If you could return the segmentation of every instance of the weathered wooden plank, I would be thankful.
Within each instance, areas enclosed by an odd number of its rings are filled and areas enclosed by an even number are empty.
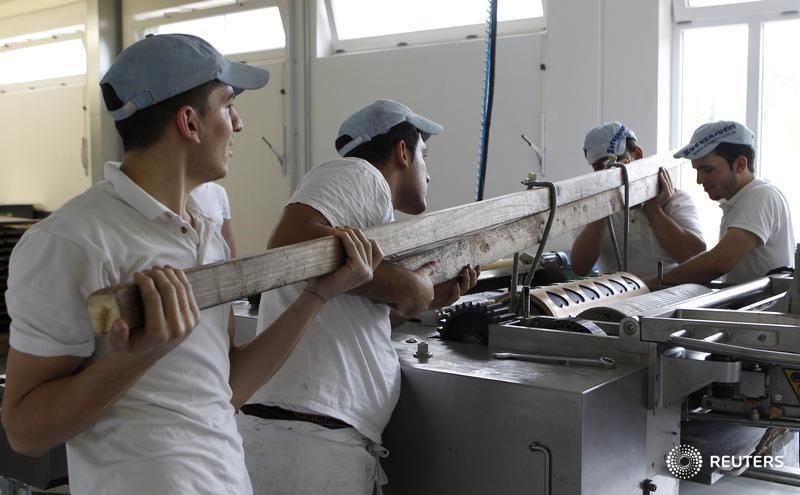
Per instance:
[[[406,267],[435,255],[440,262],[436,276],[438,282],[455,276],[463,265],[487,262],[539,243],[548,210],[548,189],[534,189],[426,214],[410,219],[366,229],[367,236],[378,241],[387,259],[402,259]],[[261,254],[187,270],[187,276],[191,284],[199,307],[205,308],[331,272],[341,265],[344,256],[335,238],[327,237],[270,250]],[[620,170],[612,169],[588,174],[556,183],[558,211],[551,235],[565,232],[622,209],[622,180]],[[88,302],[91,321],[96,333],[106,333],[115,318],[122,318],[134,328],[143,322],[141,303],[137,289],[131,284],[104,289],[91,295]],[[659,166],[676,167],[680,162],[665,154],[645,158],[628,167],[632,205],[655,196]]]
[[[432,260],[436,260],[438,264],[432,276],[435,284],[456,276],[466,264],[482,264],[494,261],[525,249],[535,251],[541,240],[550,210],[515,221],[494,227],[490,229],[454,240],[446,245],[417,254],[400,258],[394,261],[409,269],[415,269]],[[597,194],[571,203],[558,206],[550,233],[553,237],[566,233],[623,209],[624,205],[623,198],[618,191],[613,190]],[[657,195],[657,180],[653,177],[639,179],[631,183],[630,196],[631,204],[638,204]]]

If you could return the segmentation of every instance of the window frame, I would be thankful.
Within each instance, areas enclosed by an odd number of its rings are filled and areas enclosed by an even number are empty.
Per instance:
[[[326,10],[328,26],[331,34],[331,55],[347,53],[374,51],[432,44],[487,38],[486,23],[468,25],[375,36],[343,40],[339,38],[336,22],[331,0],[324,0],[324,6]],[[534,18],[513,20],[498,22],[498,36],[506,36],[544,32],[546,24],[547,12],[547,2],[542,0],[543,16]]]
[[[147,30],[156,26],[217,16],[273,7],[278,7],[284,31],[285,43],[284,47],[264,50],[260,50],[230,54],[225,54],[226,58],[239,62],[263,64],[283,59],[286,54],[287,46],[289,41],[287,13],[283,1],[279,0],[253,0],[245,2],[237,2],[232,4],[186,11],[180,11],[180,5],[170,11],[154,16],[150,16],[145,13],[136,14],[131,22],[131,27],[134,35],[132,43],[144,38]]]
[[[800,11],[800,0],[762,0],[736,4],[701,7],[688,7],[688,0],[673,0],[673,18],[676,23],[690,22],[694,23],[705,20],[717,20],[774,14],[779,15],[786,13]]]
[[[755,171],[757,176],[761,176],[763,171],[761,126],[763,106],[762,93],[763,79],[763,53],[764,45],[763,34],[764,26],[767,22],[800,20],[800,11],[779,11],[773,8],[776,4],[785,2],[774,2],[767,0],[759,11],[751,10],[743,14],[741,9],[726,11],[725,6],[701,8],[707,11],[712,9],[716,11],[714,16],[704,14],[689,20],[674,19],[672,34],[672,58],[671,85],[672,91],[670,123],[671,146],[674,150],[686,143],[681,141],[682,110],[681,106],[683,95],[682,81],[683,77],[683,32],[694,29],[740,24],[748,26],[747,55],[747,86],[745,108],[745,124],[755,133],[756,139],[755,146],[756,150]],[[708,237],[709,248],[714,244]],[[684,4],[686,0],[673,0]],[[700,7],[691,10],[701,10]],[[686,186],[679,183],[679,187]]]
[[[672,60],[673,64],[672,79],[671,143],[674,149],[686,143],[680,143],[682,115],[681,103],[683,94],[682,79],[683,61],[681,56],[683,49],[683,31],[694,29],[739,24],[746,24],[748,29],[747,83],[745,123],[756,135],[756,172],[759,173],[761,148],[761,136],[760,129],[762,102],[761,89],[762,85],[763,27],[766,22],[800,19],[800,12],[762,12],[754,14],[698,19],[689,22],[676,20],[673,24]],[[682,2],[686,0],[676,0]]]
[[[50,88],[80,85],[85,85],[87,80],[86,67],[83,74],[59,76],[43,79],[24,81],[8,84],[0,84],[0,95],[10,94],[23,91],[27,91]],[[74,31],[66,32],[52,35],[48,37],[15,42],[8,44],[0,45],[0,53],[14,50],[39,46],[44,46],[56,43],[78,39],[80,40],[83,46],[85,55],[87,52],[85,30],[85,25],[81,25]]]

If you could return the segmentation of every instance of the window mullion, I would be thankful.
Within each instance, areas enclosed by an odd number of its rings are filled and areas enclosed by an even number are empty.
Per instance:
[[[762,60],[762,49],[763,45],[762,40],[763,21],[760,18],[749,22],[747,89],[746,118],[746,124],[755,134],[757,138],[756,149],[761,150],[760,142],[761,112]],[[756,165],[760,165],[760,160],[756,158]]]

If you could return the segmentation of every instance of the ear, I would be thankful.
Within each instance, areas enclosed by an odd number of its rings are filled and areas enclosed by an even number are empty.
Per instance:
[[[199,130],[199,115],[195,109],[189,105],[184,105],[178,109],[173,120],[180,136],[195,143],[199,143],[200,139]]]
[[[734,162],[734,170],[738,173],[743,173],[748,171],[748,159],[743,155],[739,155]]]
[[[410,153],[408,148],[404,140],[400,139],[393,147],[393,153],[395,157],[395,160],[402,169],[406,169],[412,164],[413,158]]]
[[[640,146],[636,146],[633,151],[633,155],[635,160],[639,160],[643,158],[644,154],[643,150]]]

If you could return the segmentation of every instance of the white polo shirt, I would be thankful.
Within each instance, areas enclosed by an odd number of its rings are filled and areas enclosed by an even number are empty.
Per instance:
[[[776,268],[794,266],[795,239],[792,226],[792,220],[788,202],[778,188],[762,179],[756,178],[742,188],[729,200],[719,202],[723,213],[720,225],[720,239],[730,227],[743,229],[757,236],[760,243],[743,258],[725,277],[726,283],[738,283],[763,277],[767,272]]]
[[[105,338],[96,338],[89,324],[86,302],[89,294],[106,286],[130,282],[134,272],[165,263],[182,269],[226,259],[226,247],[218,228],[204,215],[190,197],[186,208],[195,219],[194,227],[151,197],[120,171],[118,162],[105,164],[105,180],[92,187],[31,228],[15,247],[10,264],[7,304],[12,319],[10,345],[18,351],[39,356],[81,356],[91,361],[108,351]],[[229,339],[227,331],[228,304],[201,311],[200,322],[188,338],[147,371],[95,424],[66,442],[71,492],[75,494],[211,493],[251,493],[252,488],[245,468],[241,440],[236,428],[229,384]]]

